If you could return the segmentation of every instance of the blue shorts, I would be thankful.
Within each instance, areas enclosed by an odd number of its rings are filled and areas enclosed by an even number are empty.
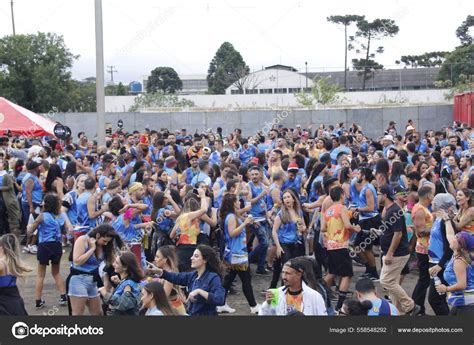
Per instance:
[[[70,278],[68,295],[74,297],[94,298],[99,297],[99,293],[97,287],[97,283],[92,279],[95,278],[91,275],[82,274],[80,275],[74,275]]]

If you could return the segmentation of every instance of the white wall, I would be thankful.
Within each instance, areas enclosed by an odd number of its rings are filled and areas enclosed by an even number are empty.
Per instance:
[[[443,89],[438,89],[434,90],[419,90],[391,91],[373,91],[340,93],[340,100],[337,105],[344,106],[352,105],[352,106],[381,105],[398,103],[402,105],[433,104],[452,104],[452,101],[446,101],[444,96],[448,90]],[[182,97],[194,102],[197,108],[222,108],[227,109],[250,108],[299,107],[293,94],[257,94],[255,95],[186,95]],[[107,96],[105,100],[106,108],[106,112],[126,112],[133,104],[135,96]]]

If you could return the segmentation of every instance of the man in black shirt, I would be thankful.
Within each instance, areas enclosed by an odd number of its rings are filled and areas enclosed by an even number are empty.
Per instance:
[[[383,221],[383,225],[378,229],[381,234],[380,239],[380,244],[383,256],[382,260],[383,264],[381,271],[380,278],[381,285],[388,291],[392,301],[399,311],[409,315],[417,315],[421,309],[408,295],[404,289],[400,286],[400,278],[402,270],[409,258],[408,240],[404,212],[394,201],[394,194],[392,188],[388,185],[384,185],[379,188],[378,197],[384,208],[382,213]]]

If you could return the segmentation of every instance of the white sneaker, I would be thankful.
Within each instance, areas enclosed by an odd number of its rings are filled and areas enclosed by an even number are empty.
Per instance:
[[[230,314],[235,313],[236,310],[232,308],[227,304],[223,305],[225,306],[219,306],[216,308],[218,313],[228,313]]]
[[[253,314],[258,314],[260,310],[261,306],[261,304],[257,304],[256,306],[252,307],[250,307],[250,313]]]
[[[25,253],[30,253],[30,247],[31,246],[27,245],[23,247],[22,252]]]
[[[37,254],[38,250],[37,246],[35,245],[30,245],[29,248],[29,252],[32,254]]]

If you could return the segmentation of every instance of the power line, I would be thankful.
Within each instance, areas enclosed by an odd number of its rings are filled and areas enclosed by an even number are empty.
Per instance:
[[[107,66],[108,71],[106,72],[109,73],[111,76],[112,94],[113,95],[115,95],[114,78],[114,73],[118,73],[118,72],[115,68],[115,66]]]

